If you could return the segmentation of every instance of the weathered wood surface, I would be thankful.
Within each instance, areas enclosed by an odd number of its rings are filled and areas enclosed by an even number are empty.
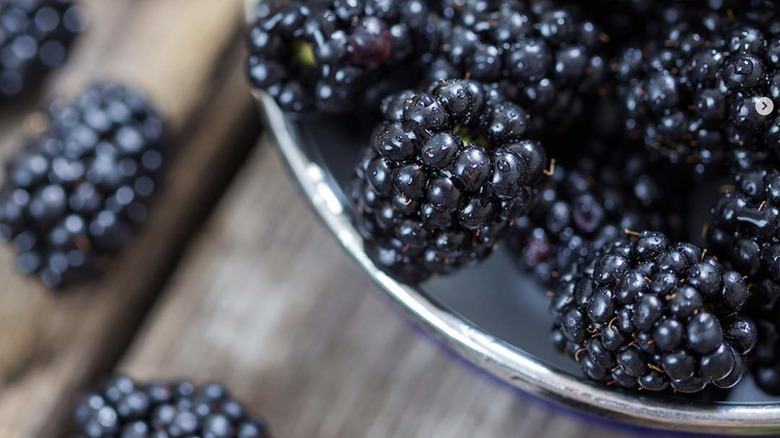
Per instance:
[[[463,363],[412,327],[383,297],[316,218],[285,169],[278,150],[266,139],[192,246],[119,369],[141,379],[160,377],[224,380],[235,394],[268,417],[279,438],[404,437],[603,437],[615,433],[528,398]],[[619,436],[633,436],[621,430]]]
[[[94,79],[113,79],[132,84],[146,91],[168,118],[176,152],[147,225],[115,269],[101,281],[58,295],[49,292],[34,278],[16,273],[13,250],[4,245],[0,248],[0,390],[0,438],[57,437],[75,392],[116,363],[173,267],[190,234],[199,226],[258,133],[258,125],[241,67],[242,0],[82,0],[92,19],[88,32],[79,39],[68,65],[49,79],[38,101],[28,101],[0,113],[0,159],[12,154],[25,128],[24,114],[54,96],[73,95]]]
[[[142,87],[168,115],[177,152],[151,218],[130,251],[104,280],[61,295],[50,294],[34,279],[17,274],[11,249],[0,245],[0,427],[0,438],[62,438],[75,394],[112,370],[126,371],[138,378],[177,377],[224,380],[242,400],[269,418],[278,437],[590,437],[627,434],[597,427],[523,396],[466,365],[411,327],[381,296],[313,215],[292,181],[270,140],[255,152],[196,240],[190,240],[253,142],[258,126],[240,66],[241,0],[81,0],[91,15],[91,29],[81,38],[67,66],[52,76],[38,97],[0,111],[0,160],[12,153],[25,129],[25,115],[52,97],[75,94],[94,78],[117,79]]]

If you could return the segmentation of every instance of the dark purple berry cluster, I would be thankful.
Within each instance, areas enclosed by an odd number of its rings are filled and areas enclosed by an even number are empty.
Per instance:
[[[284,3],[280,8],[258,8],[260,15],[248,33],[248,75],[253,85],[271,95],[283,110],[297,112],[315,109],[329,113],[342,113],[361,108],[375,110],[381,99],[389,93],[412,85],[414,81],[408,68],[420,30],[426,23],[427,7],[424,1],[366,0],[319,0],[311,2],[294,1]]]
[[[12,243],[18,253],[18,266],[25,273],[39,273],[44,283],[51,287],[69,286],[105,270],[115,256],[127,246],[135,228],[146,220],[151,197],[157,192],[158,181],[165,157],[164,121],[145,97],[133,90],[117,84],[106,83],[94,85],[74,99],[54,101],[48,109],[48,126],[43,133],[27,139],[17,153],[7,164],[5,180],[0,188],[0,236]]]
[[[213,382],[198,387],[189,381],[137,383],[128,377],[119,375],[109,380],[92,392],[86,394],[75,409],[74,416],[78,438],[171,438],[175,437],[250,438],[270,438],[268,427],[262,418],[252,416],[242,404],[232,398],[224,386]]]
[[[476,80],[497,84],[506,95],[533,115],[535,120],[546,128],[568,124],[577,119],[585,109],[585,97],[594,96],[604,84],[608,68],[603,46],[608,38],[591,22],[583,18],[578,8],[541,0],[442,0],[438,11],[439,15],[428,28],[435,46],[432,54],[423,60],[432,59],[423,69],[428,80],[469,77]]]
[[[738,272],[727,269],[713,257],[694,245],[687,243],[673,243],[662,233],[644,232],[630,239],[619,239],[607,245],[588,263],[566,275],[552,302],[554,320],[553,341],[556,346],[577,361],[589,379],[629,389],[640,388],[651,391],[673,390],[685,393],[699,392],[709,384],[722,388],[730,388],[739,382],[746,368],[745,356],[756,345],[757,329],[753,320],[738,314],[749,298],[748,287]]]
[[[672,186],[658,177],[656,166],[652,166],[642,154],[633,154],[626,158],[604,163],[590,157],[581,157],[569,168],[557,162],[553,174],[542,181],[527,215],[517,218],[508,240],[509,246],[516,254],[516,261],[521,269],[532,272],[543,282],[553,285],[555,280],[574,266],[587,260],[607,243],[623,236],[625,230],[660,230],[678,239],[685,234],[686,217],[684,189]]]
[[[727,166],[741,168],[747,156],[758,155],[751,160],[775,160],[780,148],[780,116],[761,116],[755,109],[758,98],[767,97],[778,101],[780,96],[780,10],[771,2],[756,2],[755,7],[708,13],[702,11],[668,28],[662,37],[624,48],[613,64],[614,74],[619,84],[618,89],[624,112],[624,124],[629,136],[669,162],[691,167],[697,175],[720,172]]]
[[[0,96],[7,98],[13,97],[34,89],[46,73],[52,69],[64,64],[69,53],[71,43],[84,28],[86,21],[82,10],[74,0],[1,0],[0,5]]]
[[[525,111],[490,88],[474,81],[453,80],[437,82],[424,92],[405,92],[388,98],[383,105],[385,120],[378,128],[358,167],[353,193],[363,231],[379,265],[403,281],[417,282],[433,274],[447,273],[461,266],[482,260],[492,252],[499,239],[508,231],[511,222],[528,208],[534,184],[541,178],[546,164],[545,152],[538,143],[527,138],[527,123]]]

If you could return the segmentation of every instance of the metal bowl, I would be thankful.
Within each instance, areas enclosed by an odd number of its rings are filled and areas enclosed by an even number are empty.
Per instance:
[[[780,435],[780,399],[763,395],[748,376],[720,402],[696,401],[668,394],[645,394],[618,390],[597,385],[583,379],[578,368],[549,345],[548,299],[541,286],[532,278],[517,271],[512,265],[510,254],[500,251],[477,267],[412,287],[399,283],[378,269],[366,254],[362,238],[354,225],[354,212],[342,189],[350,175],[360,147],[365,143],[371,127],[356,119],[347,120],[323,116],[291,117],[284,114],[271,98],[261,91],[253,91],[268,127],[302,189],[317,213],[343,246],[381,290],[422,328],[461,356],[502,381],[523,391],[568,408],[614,422],[659,430],[740,436],[751,435]],[[257,0],[247,0],[247,17],[251,20]]]

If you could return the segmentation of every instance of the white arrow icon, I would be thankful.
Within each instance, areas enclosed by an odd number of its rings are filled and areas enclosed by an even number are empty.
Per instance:
[[[770,98],[766,97],[762,97],[757,100],[756,99],[755,108],[758,113],[763,116],[767,116],[773,112],[774,106],[773,102]]]

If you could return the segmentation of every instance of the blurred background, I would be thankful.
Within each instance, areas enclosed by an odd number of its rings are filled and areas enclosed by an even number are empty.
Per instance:
[[[0,109],[0,158],[6,159],[17,149],[23,137],[36,130],[39,111],[53,98],[74,95],[95,79],[115,79],[143,90],[167,117],[171,136],[171,162],[149,219],[131,247],[108,274],[99,281],[60,293],[48,291],[37,278],[18,273],[13,249],[4,244],[0,252],[0,438],[66,437],[71,409],[78,393],[112,372],[123,371],[136,378],[185,378],[222,381],[246,404],[267,417],[277,437],[557,437],[632,436],[631,430],[610,428],[521,395],[459,360],[417,330],[393,309],[315,217],[291,179],[272,141],[264,134],[243,71],[244,0],[80,0],[89,18],[88,29],[76,39],[66,65],[48,75],[37,92]]]

